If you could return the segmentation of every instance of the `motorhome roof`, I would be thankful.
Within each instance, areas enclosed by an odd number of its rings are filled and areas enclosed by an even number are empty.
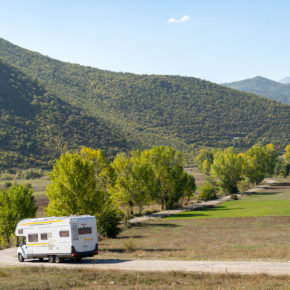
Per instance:
[[[72,218],[82,219],[85,218],[95,218],[94,216],[86,215],[81,215],[79,216],[72,216],[52,217],[38,218],[24,219],[20,221],[19,221],[18,225],[22,225],[28,223],[39,223],[53,221],[58,221],[62,220],[62,221],[66,220],[70,220]]]

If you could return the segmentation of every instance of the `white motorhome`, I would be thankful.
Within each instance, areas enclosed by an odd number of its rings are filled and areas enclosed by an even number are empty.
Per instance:
[[[50,262],[59,262],[63,259],[69,258],[79,262],[82,257],[90,257],[98,254],[98,243],[96,222],[96,218],[94,216],[84,215],[82,216],[58,217],[52,217],[21,220],[17,225],[15,232],[16,236],[21,238],[21,242],[17,244],[17,251],[18,259],[21,263],[26,259],[36,259],[43,260],[44,258],[48,258]]]

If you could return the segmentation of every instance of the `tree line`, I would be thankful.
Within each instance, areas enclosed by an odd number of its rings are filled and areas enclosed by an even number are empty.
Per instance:
[[[51,182],[46,188],[46,192],[49,202],[46,212],[47,216],[60,216],[89,214],[97,216],[98,232],[110,237],[115,237],[119,230],[118,225],[122,220],[128,220],[134,215],[136,210],[141,211],[144,206],[153,203],[160,204],[162,209],[169,209],[177,206],[184,197],[190,198],[196,190],[195,179],[184,171],[182,154],[165,145],[142,151],[133,151],[129,154],[121,153],[110,163],[102,151],[84,147],[78,152],[62,154],[55,164],[52,171],[49,175]],[[23,218],[36,216],[35,201],[31,190],[22,186],[13,186],[7,191],[0,191],[0,235],[8,241],[14,230],[18,221]],[[25,188],[25,196],[29,199],[25,201],[26,206],[32,210],[22,212],[9,205],[13,202],[20,207],[24,203],[21,199]],[[8,199],[12,192],[16,192],[16,198],[12,201]],[[11,210],[19,213],[10,217]]]
[[[119,231],[118,225],[122,220],[126,221],[136,214],[136,210],[140,212],[144,206],[158,203],[163,210],[177,207],[185,197],[191,199],[196,189],[195,178],[184,171],[182,154],[165,145],[142,151],[132,151],[128,154],[119,153],[111,163],[102,151],[86,147],[82,147],[80,151],[64,153],[56,162],[51,173],[49,173],[50,183],[46,189],[46,194],[49,199],[49,206],[45,209],[48,216],[80,215],[85,214],[96,215],[99,233],[111,237],[115,237]],[[290,166],[290,144],[285,147],[285,153],[280,158],[276,148],[271,144],[264,146],[257,144],[242,153],[233,148],[221,149],[201,149],[196,157],[198,168],[209,177],[200,189],[199,199],[208,199],[215,198],[218,190],[227,195],[241,191],[252,184],[259,184],[266,176],[275,175],[289,176]],[[35,217],[37,209],[32,190],[25,185],[14,185],[6,190],[0,190],[0,242],[5,240],[8,244],[19,220],[29,217]]]
[[[290,145],[285,146],[285,152],[282,157],[279,158],[279,154],[277,148],[272,144],[267,144],[265,147],[260,144],[256,144],[249,149],[242,153],[231,147],[226,149],[201,149],[198,154],[196,160],[199,169],[208,176],[207,180],[201,189],[200,198],[207,199],[215,198],[217,190],[219,190],[227,194],[237,193],[239,191],[243,191],[254,184],[259,184],[265,177],[275,175],[280,175],[285,177],[289,175],[290,165]]]

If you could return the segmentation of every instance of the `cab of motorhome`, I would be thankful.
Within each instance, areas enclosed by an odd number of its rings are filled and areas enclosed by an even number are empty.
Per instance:
[[[96,222],[96,218],[94,216],[84,215],[82,216],[58,217],[52,217],[21,220],[17,225],[15,232],[15,234],[20,240],[17,245],[17,253],[18,259],[21,263],[26,259],[36,259],[43,260],[44,258],[48,258],[50,262],[59,262],[63,259],[69,258],[78,261],[83,257],[90,257],[98,254],[98,243]]]

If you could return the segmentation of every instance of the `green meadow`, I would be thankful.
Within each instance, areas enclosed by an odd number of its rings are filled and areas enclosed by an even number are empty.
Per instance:
[[[193,211],[185,212],[165,218],[168,219],[183,219],[218,218],[224,218],[247,217],[270,216],[290,216],[290,190],[288,189],[286,190],[279,186],[279,182],[277,185],[270,187],[262,192],[250,195],[246,195],[238,200],[225,202],[221,205],[217,207],[209,208],[201,210],[197,210]]]

